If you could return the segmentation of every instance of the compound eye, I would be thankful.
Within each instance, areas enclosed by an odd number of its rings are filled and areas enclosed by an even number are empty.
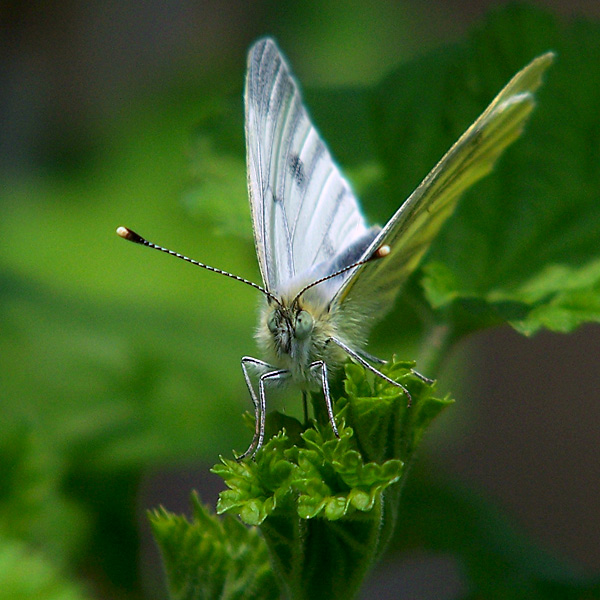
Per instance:
[[[295,337],[300,340],[304,340],[309,336],[313,329],[314,322],[312,317],[307,311],[301,310],[298,314],[296,318],[295,331]]]
[[[277,330],[277,322],[276,313],[272,312],[267,321],[267,325],[270,332],[274,334]]]

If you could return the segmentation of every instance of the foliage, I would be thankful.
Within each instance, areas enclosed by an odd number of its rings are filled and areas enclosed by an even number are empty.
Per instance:
[[[278,588],[269,566],[266,545],[255,528],[246,528],[234,518],[217,519],[209,510],[201,504],[197,496],[192,495],[193,516],[191,521],[162,509],[154,511],[150,517],[153,530],[161,550],[168,577],[171,597],[178,600],[193,599],[249,600],[278,597]]]
[[[221,493],[216,512],[237,514],[248,525],[259,527],[269,549],[274,570],[292,598],[332,598],[353,597],[375,558],[380,556],[392,534],[397,515],[399,493],[418,444],[431,420],[450,403],[450,399],[434,399],[435,388],[411,373],[411,363],[393,363],[385,367],[386,374],[410,389],[412,404],[408,409],[406,394],[399,388],[372,376],[356,365],[346,367],[345,394],[335,405],[341,438],[336,439],[328,422],[303,427],[289,417],[284,419],[291,430],[306,429],[298,436],[288,436],[284,429],[257,452],[255,459],[239,462],[223,458],[212,470],[223,478],[230,489]],[[215,519],[209,521],[203,512],[192,525],[183,519],[162,516],[160,533],[157,537],[161,546],[173,597],[236,597],[214,592],[223,588],[223,569],[215,567],[215,572],[207,572],[207,564],[220,565],[222,561],[196,556],[200,548],[236,547],[237,533],[229,540],[229,532]],[[248,559],[239,552],[228,571],[236,574]],[[187,576],[191,564],[193,569],[202,569],[202,577]],[[261,598],[277,597],[266,592]],[[261,574],[267,563],[257,567]],[[250,594],[256,586],[249,582]],[[171,540],[165,549],[165,539]]]

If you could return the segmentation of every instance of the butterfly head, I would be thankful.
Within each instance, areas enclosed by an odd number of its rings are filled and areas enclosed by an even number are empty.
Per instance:
[[[257,333],[257,341],[273,365],[296,372],[304,372],[309,364],[324,357],[325,349],[327,345],[326,340],[335,333],[330,313],[326,305],[318,302],[313,302],[311,298],[300,297],[289,301],[281,299],[277,302],[265,302]]]
[[[310,310],[302,306],[299,301],[295,301],[290,306],[284,303],[276,304],[272,303],[266,307],[264,322],[277,354],[297,355],[301,346],[309,342],[315,327],[315,317]]]

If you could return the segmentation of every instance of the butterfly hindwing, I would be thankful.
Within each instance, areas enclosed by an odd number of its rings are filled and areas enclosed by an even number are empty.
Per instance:
[[[462,193],[491,170],[502,152],[518,138],[535,104],[534,92],[542,82],[542,76],[555,57],[551,52],[537,58],[515,75],[480,116],[450,149],[388,222],[363,256],[367,258],[383,245],[390,246],[390,254],[383,259],[371,261],[357,268],[339,290],[334,301],[339,306],[342,323],[349,320],[357,322],[356,315],[370,315],[374,320],[391,308],[399,287],[413,271],[446,220],[452,213]]]

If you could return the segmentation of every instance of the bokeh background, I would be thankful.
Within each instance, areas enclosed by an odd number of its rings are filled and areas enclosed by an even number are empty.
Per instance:
[[[196,2],[172,0],[167,2],[121,3],[88,2],[4,3],[0,7],[1,48],[0,111],[0,402],[2,408],[0,492],[0,583],[27,579],[32,570],[65,580],[64,597],[115,598],[161,598],[163,582],[144,511],[159,505],[185,513],[191,488],[213,505],[222,484],[207,472],[220,455],[242,450],[250,439],[240,414],[249,407],[238,358],[256,352],[253,337],[257,300],[255,291],[123,242],[114,234],[115,226],[126,224],[159,243],[258,282],[247,211],[243,157],[226,167],[202,163],[205,140],[197,133],[211,127],[217,97],[229,99],[223,114],[239,127],[225,143],[243,150],[241,93],[247,48],[259,35],[274,34],[311,100],[323,88],[372,85],[401,63],[456,42],[498,2]],[[452,351],[438,375],[443,389],[452,389],[459,402],[437,421],[421,454],[450,478],[494,503],[523,533],[561,559],[591,573],[600,571],[599,326],[589,325],[568,336],[546,333],[528,339],[505,327],[473,336]],[[420,551],[377,569],[363,597],[454,598],[462,592],[461,573],[451,557]],[[193,200],[198,169],[217,178],[237,171],[238,197],[215,199],[236,214],[208,218]],[[535,4],[567,22],[575,18],[600,19],[599,2],[546,1]],[[372,349],[394,347],[389,340],[374,339]],[[316,119],[328,139],[336,134]],[[285,405],[293,413],[294,396]]]

